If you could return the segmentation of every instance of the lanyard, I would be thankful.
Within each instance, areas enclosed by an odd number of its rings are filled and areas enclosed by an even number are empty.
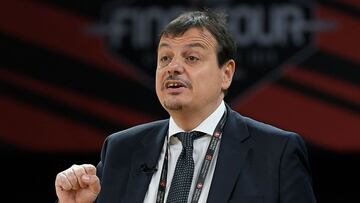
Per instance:
[[[202,162],[202,165],[198,176],[197,179],[195,188],[193,192],[191,203],[197,203],[200,197],[206,177],[207,174],[209,170],[209,168],[219,141],[222,134],[224,125],[225,125],[227,112],[226,109],[215,129],[209,144],[204,158]],[[167,145],[162,169],[161,174],[161,176],[159,184],[158,191],[156,199],[156,203],[163,203],[164,201],[165,194],[167,181],[168,159],[168,152],[169,150]]]

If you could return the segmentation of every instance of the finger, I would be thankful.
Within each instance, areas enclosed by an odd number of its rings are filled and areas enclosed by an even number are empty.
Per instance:
[[[99,179],[96,175],[96,167],[90,164],[84,164],[81,166],[83,166],[87,173],[87,175],[85,175],[82,177],[83,181],[88,183],[90,190],[96,194],[98,194],[100,190],[100,183]]]
[[[87,187],[87,184],[82,181],[81,177],[86,174],[86,172],[84,168],[78,165],[74,165],[71,167],[77,179],[77,183],[78,182],[80,187],[83,188]]]
[[[79,182],[78,184],[78,179],[75,174],[71,166],[70,168],[64,171],[63,173],[66,177],[68,181],[69,181],[72,186],[72,189],[75,190],[79,189],[80,187]]]
[[[84,169],[88,175],[96,175],[96,167],[90,164],[84,164],[82,165],[81,165]]]
[[[93,193],[97,195],[100,191],[100,182],[99,178],[95,175],[83,175],[82,178],[83,181],[86,182],[89,188]]]
[[[63,172],[59,173],[58,173],[56,177],[55,183],[56,189],[60,189],[62,191],[66,190],[70,190],[72,189],[72,185],[69,181],[66,176]]]

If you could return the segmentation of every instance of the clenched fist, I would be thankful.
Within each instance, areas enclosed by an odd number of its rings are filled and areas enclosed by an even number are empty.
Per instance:
[[[56,193],[60,203],[90,203],[94,202],[96,198],[100,191],[100,183],[99,179],[96,175],[96,167],[90,164],[85,164],[81,165],[74,165],[67,169],[57,174],[55,182]]]

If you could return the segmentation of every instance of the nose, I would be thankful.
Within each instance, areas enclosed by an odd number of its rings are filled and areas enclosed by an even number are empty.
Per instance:
[[[174,74],[179,75],[177,74],[182,74],[184,70],[184,68],[181,62],[182,61],[180,61],[174,57],[171,61],[168,66],[167,72],[171,75]]]

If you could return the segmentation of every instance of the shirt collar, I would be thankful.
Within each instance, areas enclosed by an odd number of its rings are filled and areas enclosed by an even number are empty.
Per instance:
[[[209,135],[212,135],[217,125],[226,109],[224,102],[225,101],[222,101],[215,111],[211,114],[203,121],[196,127],[192,130],[190,131],[199,131],[205,133]],[[177,133],[182,132],[184,132],[184,130],[182,129],[177,125],[172,117],[170,117],[169,122],[169,135],[168,133],[169,138]]]

